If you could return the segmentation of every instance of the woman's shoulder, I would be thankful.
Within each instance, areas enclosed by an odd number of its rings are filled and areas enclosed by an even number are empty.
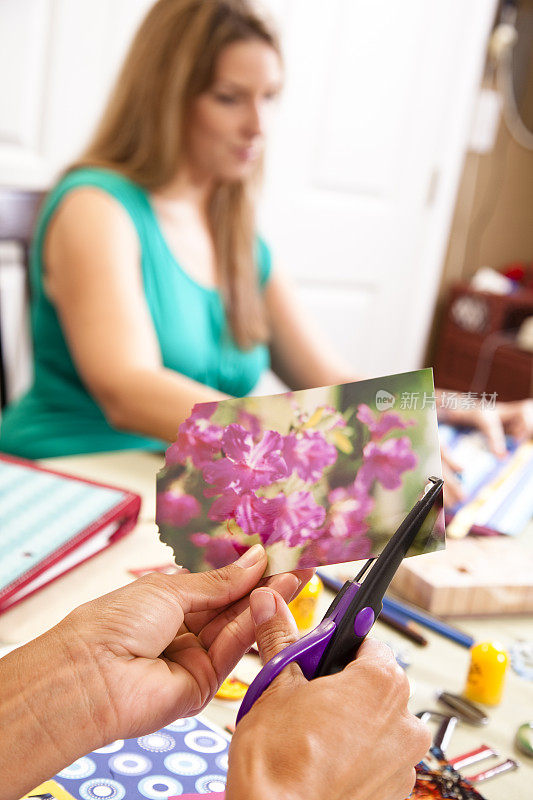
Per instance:
[[[143,203],[145,193],[142,187],[117,171],[105,168],[88,166],[69,170],[60,178],[50,192],[47,198],[46,206],[57,206],[65,196],[76,189],[91,188],[99,189],[113,196],[124,204]]]
[[[70,170],[60,177],[48,194],[43,205],[37,227],[35,239],[38,247],[45,235],[52,219],[58,217],[59,212],[72,212],[75,216],[84,214],[84,210],[95,210],[105,216],[113,216],[119,218],[126,211],[138,232],[146,214],[147,206],[146,195],[143,188],[115,170],[93,167],[81,167]],[[109,197],[122,207],[122,212],[117,206],[114,214],[113,204],[109,203]]]

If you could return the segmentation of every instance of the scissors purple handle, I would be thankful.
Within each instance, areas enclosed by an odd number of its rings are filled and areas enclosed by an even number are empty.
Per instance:
[[[337,628],[337,620],[344,615],[359,588],[358,584],[353,581],[335,606],[330,607],[326,616],[317,627],[297,641],[289,645],[269,661],[258,674],[250,686],[242,702],[237,717],[237,723],[251,708],[255,702],[270,684],[289,663],[295,663],[299,665],[305,677],[309,680],[316,676],[317,670],[325,650]]]
[[[355,656],[358,649],[382,610],[383,596],[398,567],[416,536],[429,521],[432,525],[441,513],[443,480],[439,478],[430,478],[423,496],[410,511],[377,559],[369,559],[354,579],[346,582],[334,599],[322,621],[316,628],[296,642],[286,647],[264,666],[250,686],[243,700],[237,716],[237,724],[272,682],[287,665],[294,662],[299,665],[304,675],[308,680],[341,671]],[[361,584],[361,579],[370,568],[370,576]]]

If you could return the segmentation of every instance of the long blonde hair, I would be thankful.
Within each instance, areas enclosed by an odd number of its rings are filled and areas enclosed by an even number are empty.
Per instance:
[[[253,7],[250,0],[158,0],[145,17],[133,40],[102,118],[91,143],[71,169],[87,166],[96,166],[114,169],[151,191],[168,183],[176,174],[183,160],[187,112],[193,99],[208,89],[214,79],[216,62],[222,50],[231,43],[256,38],[270,45],[282,57],[275,32]],[[255,261],[255,198],[261,176],[261,163],[246,181],[219,183],[213,191],[209,211],[209,219],[215,250],[220,288],[234,339],[244,350],[268,339],[268,324],[259,289]]]

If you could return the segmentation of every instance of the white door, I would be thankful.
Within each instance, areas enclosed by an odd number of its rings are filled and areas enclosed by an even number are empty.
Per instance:
[[[326,0],[269,0],[273,11],[279,15],[284,35],[287,81],[267,171],[268,179],[261,224],[285,267],[293,272],[300,286],[302,299],[360,375],[369,376],[412,369],[421,365],[428,333],[468,135],[473,101],[479,84],[488,38],[496,6],[496,0]]]

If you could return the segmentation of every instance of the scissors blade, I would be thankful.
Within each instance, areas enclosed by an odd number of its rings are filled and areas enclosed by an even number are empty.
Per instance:
[[[354,658],[358,648],[366,636],[382,610],[383,596],[403,559],[442,493],[443,479],[431,478],[424,494],[407,515],[397,530],[373,564],[368,575],[360,585],[354,580],[346,583],[340,592],[350,595],[350,601],[341,617],[337,612],[334,602],[325,616],[329,616],[333,609],[337,625],[336,631],[324,653],[316,672],[315,677],[339,672]],[[434,508],[437,515],[440,511],[440,503]]]

